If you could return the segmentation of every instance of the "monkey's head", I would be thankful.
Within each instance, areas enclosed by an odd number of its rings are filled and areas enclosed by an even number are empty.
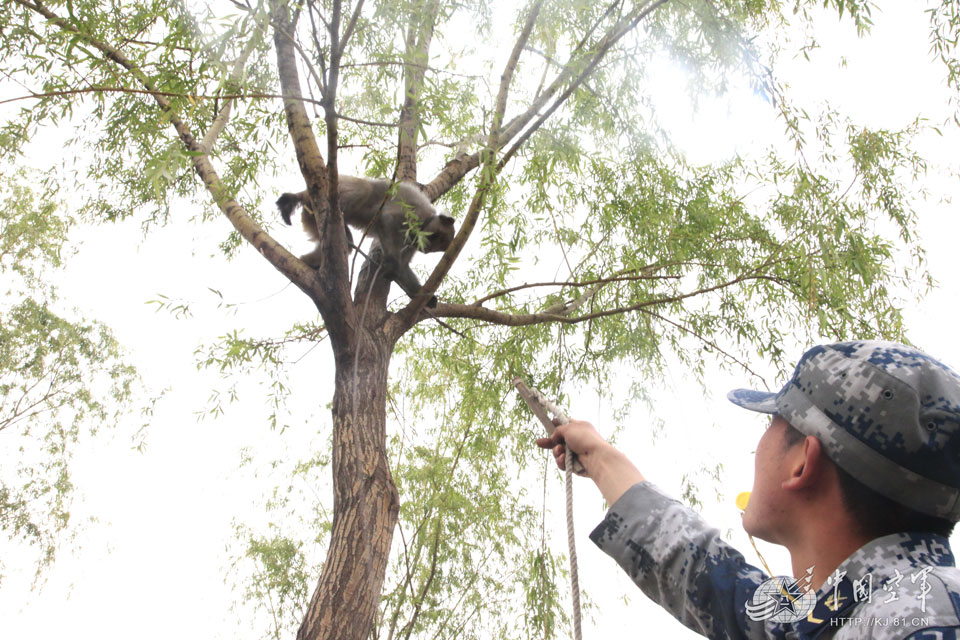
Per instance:
[[[422,231],[429,233],[426,244],[421,251],[425,253],[445,251],[451,243],[455,234],[455,222],[454,218],[443,213],[430,217],[422,226]]]

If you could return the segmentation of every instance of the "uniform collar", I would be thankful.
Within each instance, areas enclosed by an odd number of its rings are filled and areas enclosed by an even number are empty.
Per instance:
[[[870,541],[841,563],[827,581],[817,592],[817,603],[807,616],[796,624],[801,638],[814,638],[831,626],[830,620],[847,617],[852,608],[866,599],[865,593],[874,593],[898,575],[908,580],[911,569],[927,566],[955,566],[955,561],[948,539],[942,536],[930,533],[911,532],[888,535]]]

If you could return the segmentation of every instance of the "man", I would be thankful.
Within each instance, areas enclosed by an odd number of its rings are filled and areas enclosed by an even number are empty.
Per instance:
[[[625,456],[605,441],[588,422],[577,421],[558,427],[553,437],[538,440],[539,447],[552,448],[559,467],[565,467],[564,443],[574,452],[611,507],[602,523],[591,533],[591,539],[618,562],[645,593],[687,626],[710,638],[905,638],[923,640],[960,638],[960,577],[947,538],[960,515],[960,377],[943,364],[912,347],[884,342],[853,342],[813,347],[803,355],[791,379],[777,394],[737,389],[727,397],[738,406],[774,416],[756,448],[754,487],[742,518],[746,532],[789,549],[795,579],[773,579],[749,564],[694,512],[654,488]]]

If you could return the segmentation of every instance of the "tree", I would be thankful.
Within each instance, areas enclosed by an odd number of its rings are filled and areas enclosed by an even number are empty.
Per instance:
[[[629,362],[649,376],[671,352],[696,371],[714,357],[745,369],[748,356],[784,361],[780,344],[786,332],[814,330],[825,336],[897,336],[902,327],[888,291],[904,276],[890,269],[893,252],[910,251],[918,260],[910,179],[925,169],[906,131],[870,131],[829,112],[813,119],[791,106],[751,34],[784,24],[779,2],[532,2],[520,8],[423,0],[375,5],[330,2],[233,4],[200,10],[178,0],[121,5],[87,1],[14,0],[1,8],[4,74],[23,86],[31,99],[0,133],[3,148],[22,150],[39,124],[96,125],[73,140],[97,155],[83,177],[83,212],[109,221],[135,215],[166,223],[168,197],[205,195],[208,213],[223,215],[235,229],[223,246],[228,255],[248,243],[316,305],[323,326],[297,326],[292,337],[330,341],[335,367],[330,465],[333,496],[325,562],[299,626],[301,638],[477,634],[487,629],[505,637],[555,630],[557,559],[529,547],[535,515],[511,488],[504,452],[522,466],[529,446],[514,427],[521,408],[510,402],[509,381],[519,373],[548,390],[583,383],[612,388],[610,365]],[[645,63],[661,50],[684,62],[704,90],[723,87],[725,72],[743,66],[781,114],[796,149],[794,158],[737,159],[711,167],[689,166],[660,133],[644,95]],[[424,193],[454,210],[460,223],[456,238],[410,303],[391,303],[375,249],[355,277],[336,194],[344,154],[368,174],[421,183]],[[266,175],[283,170],[283,140],[290,141],[321,231],[322,265],[312,270],[275,240],[256,209],[275,196],[261,185]],[[266,585],[295,599],[304,564],[290,540],[252,538],[250,552],[265,566]],[[506,584],[548,607],[526,616],[523,631],[482,615],[508,606],[480,597]],[[285,342],[235,338],[208,360],[223,366],[247,358],[275,359]],[[389,397],[407,398],[431,443],[387,431]],[[869,27],[869,5],[838,0],[828,3],[863,29]],[[507,10],[517,14],[512,43],[500,50],[495,18]],[[399,530],[403,549],[384,592],[394,534]],[[391,394],[388,369],[399,349],[401,370]],[[499,560],[516,570],[506,575],[491,566]],[[424,307],[435,292],[443,301],[435,310]],[[470,27],[471,38],[440,37]],[[758,310],[778,311],[758,321]]]

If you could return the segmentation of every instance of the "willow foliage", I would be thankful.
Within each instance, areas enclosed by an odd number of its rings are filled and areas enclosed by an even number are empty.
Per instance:
[[[78,442],[116,424],[119,416],[128,410],[137,379],[135,370],[125,362],[120,347],[110,331],[100,323],[86,320],[71,310],[61,310],[56,290],[46,283],[51,271],[60,267],[70,251],[67,236],[73,221],[59,211],[55,194],[44,192],[43,199],[25,183],[39,179],[21,170],[0,181],[0,273],[4,281],[0,312],[0,430],[6,461],[0,472],[0,528],[10,539],[17,552],[19,569],[27,556],[36,567],[38,576],[54,561],[58,550],[72,538],[78,523],[71,515],[75,494],[70,465]]]

